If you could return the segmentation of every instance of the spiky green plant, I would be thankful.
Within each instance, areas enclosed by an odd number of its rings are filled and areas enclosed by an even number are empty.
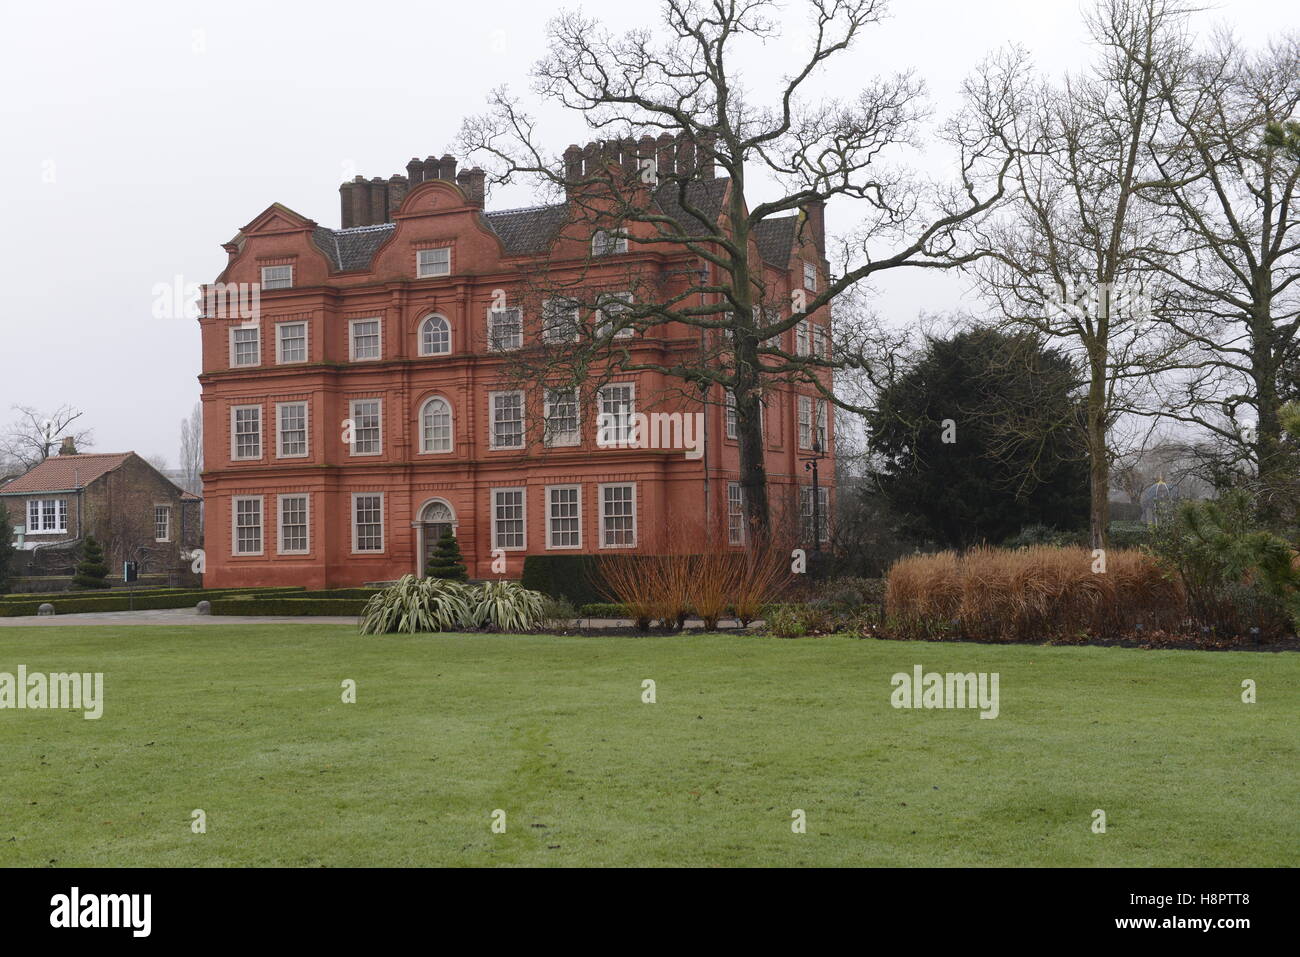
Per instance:
[[[1182,503],[1172,513],[1172,520],[1156,530],[1153,551],[1180,574],[1186,588],[1193,616],[1199,621],[1239,634],[1255,626],[1267,633],[1285,628],[1284,615],[1290,618],[1292,626],[1300,625],[1300,578],[1293,549],[1283,538],[1255,524],[1254,502],[1244,490],[1236,489],[1225,492],[1218,500]]]
[[[498,631],[518,632],[533,629],[543,618],[546,595],[524,588],[516,582],[506,581],[490,581],[472,589],[469,621],[476,627],[485,627]]]
[[[424,579],[407,575],[369,599],[363,609],[359,628],[362,634],[409,633],[448,631],[463,627],[472,620],[471,593],[476,590],[461,583],[442,579]]]

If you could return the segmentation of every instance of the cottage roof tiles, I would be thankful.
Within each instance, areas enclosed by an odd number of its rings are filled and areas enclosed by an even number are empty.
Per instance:
[[[0,488],[0,494],[31,493],[65,490],[86,486],[103,475],[119,467],[134,453],[67,454],[51,456],[22,475]]]

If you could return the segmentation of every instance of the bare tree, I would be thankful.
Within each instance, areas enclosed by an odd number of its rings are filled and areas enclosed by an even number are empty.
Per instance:
[[[203,470],[203,428],[201,403],[195,403],[189,418],[181,420],[180,433],[179,467],[182,474],[181,488],[198,496],[202,491],[201,474]]]
[[[1175,339],[1149,322],[1161,299],[1149,285],[1151,250],[1163,248],[1160,218],[1139,203],[1140,189],[1158,175],[1147,154],[1162,120],[1161,75],[1172,75],[1186,54],[1182,0],[1100,0],[1086,21],[1098,55],[1085,73],[1039,89],[1031,110],[1015,119],[1034,148],[1017,159],[1019,188],[1009,214],[994,220],[984,234],[986,256],[975,269],[981,288],[1005,321],[1030,329],[1078,357],[1083,370],[1090,493],[1090,538],[1093,548],[1104,547],[1107,537],[1113,428],[1122,413],[1142,406],[1150,375],[1167,368],[1179,349]]]
[[[637,29],[619,38],[580,13],[562,13],[550,26],[550,53],[533,68],[540,97],[577,113],[604,141],[589,152],[572,146],[561,156],[546,151],[527,110],[504,89],[495,92],[488,113],[465,122],[459,150],[486,163],[492,183],[524,179],[568,201],[569,219],[561,238],[579,244],[599,230],[612,237],[627,237],[633,250],[677,257],[667,282],[615,310],[585,290],[586,270],[552,260],[535,281],[547,297],[567,296],[578,316],[592,315],[570,342],[520,358],[535,376],[550,377],[562,366],[575,386],[615,372],[658,372],[707,403],[733,396],[749,524],[760,534],[771,528],[760,411],[766,386],[779,382],[804,385],[837,405],[830,372],[862,362],[852,347],[821,351],[787,348],[783,336],[809,318],[824,317],[832,300],[855,284],[896,268],[950,268],[971,261],[961,248],[964,229],[1002,200],[1017,147],[1010,139],[1024,64],[1019,53],[991,60],[965,85],[965,109],[936,134],[954,152],[956,175],[950,184],[930,184],[896,164],[902,149],[919,144],[926,113],[922,84],[909,73],[872,80],[851,98],[810,101],[807,92],[827,59],[857,48],[865,31],[882,18],[884,0],[806,0],[812,37],[807,54],[778,79],[776,91],[754,95],[739,71],[737,51],[775,41],[784,31],[775,0],[665,0],[659,33]],[[829,199],[856,204],[860,226],[841,246],[837,275],[824,260],[816,290],[783,302],[754,252],[763,230],[782,220],[794,223],[798,236],[824,245],[822,218]],[[661,355],[635,347],[636,334],[669,322],[697,336],[698,348]],[[729,182],[719,208],[710,208],[699,187],[702,172],[717,168]],[[771,197],[760,200],[761,185],[773,184]]]
[[[1178,390],[1171,392],[1164,412],[1170,419],[1193,424],[1212,434],[1228,460],[1258,480],[1262,518],[1275,518],[1292,489],[1286,473],[1293,467],[1283,441],[1279,412],[1286,401],[1286,369],[1300,358],[1300,228],[1295,217],[1300,169],[1285,140],[1263,135],[1300,111],[1300,37],[1293,34],[1256,53],[1247,51],[1229,35],[1219,35],[1210,49],[1196,56],[1187,75],[1162,76],[1161,96],[1166,106],[1164,135],[1150,150],[1163,178],[1143,194],[1178,230],[1179,241],[1169,253],[1144,257],[1178,292],[1162,319],[1193,346]]]
[[[6,455],[20,463],[25,470],[34,467],[56,452],[65,439],[71,439],[75,448],[82,449],[93,444],[93,432],[88,429],[78,429],[75,425],[84,413],[67,405],[61,406],[52,413],[45,413],[28,406],[16,405],[12,409],[19,414],[0,442],[0,455]]]

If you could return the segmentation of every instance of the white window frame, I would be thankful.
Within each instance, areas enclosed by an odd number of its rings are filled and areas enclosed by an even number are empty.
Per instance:
[[[230,457],[232,461],[257,461],[263,459],[265,452],[265,435],[263,406],[259,404],[242,404],[230,406]],[[257,436],[258,446],[256,455],[238,455],[239,435],[237,427],[239,411],[257,409]]]
[[[155,503],[154,508],[155,513],[154,520],[154,542],[172,542],[172,507],[168,504],[161,504]],[[158,536],[159,518],[160,512],[164,514],[164,533],[162,537]]]
[[[351,529],[351,553],[361,555],[378,555],[386,552],[386,493],[381,492],[352,492],[350,496],[350,505],[349,518]],[[379,498],[379,547],[375,549],[358,549],[357,499],[375,497]]]
[[[807,261],[803,261],[803,289],[816,293],[818,286],[818,273],[816,265]]]
[[[744,488],[740,482],[728,482],[727,490],[728,544],[734,546],[746,544],[746,514]]]
[[[523,309],[519,306],[509,306],[502,309],[488,308],[487,313],[487,342],[489,351],[499,353],[516,351],[522,348],[524,337],[523,332],[524,320]],[[510,341],[515,344],[505,345],[497,344],[497,338],[494,333],[494,317],[503,316],[508,313],[514,313],[518,315],[517,332]]]
[[[567,297],[554,297],[542,301],[542,342],[554,343],[578,341],[581,334],[581,314],[580,303],[575,299]],[[557,334],[556,329],[563,330],[564,326],[554,321],[557,313],[561,310],[571,316],[572,332],[568,335]]]
[[[308,363],[310,357],[309,346],[309,324],[305,319],[275,323],[275,335],[276,365]],[[285,359],[283,349],[284,329],[301,325],[302,331],[303,355],[301,359]]]
[[[261,330],[259,325],[241,325],[231,326],[229,333],[229,368],[254,368],[261,365]],[[238,349],[236,341],[238,332],[253,332],[256,348],[253,362],[238,362]]]
[[[265,508],[264,495],[237,495],[232,497],[231,504],[232,556],[239,557],[264,555],[266,548],[265,523]],[[257,523],[259,548],[257,550],[241,551],[239,536],[239,502],[257,502],[258,525]]]
[[[309,403],[304,400],[275,403],[276,453],[276,458],[307,458],[310,454],[310,436]],[[303,451],[291,453],[285,452],[283,437],[283,410],[295,406],[302,406],[303,436]]]
[[[488,392],[488,406],[489,450],[514,450],[523,449],[526,444],[527,418],[526,399],[524,390],[506,390]],[[518,395],[520,412],[520,436],[518,445],[502,445],[497,443],[496,414],[496,408],[497,398]]]
[[[362,317],[348,320],[349,360],[353,362],[360,362],[381,361],[384,353],[384,337],[383,320],[379,317]],[[357,341],[356,326],[360,323],[375,323],[378,329],[377,338],[377,354],[373,356],[358,357],[356,347]]]
[[[805,543],[810,539],[815,539],[814,544],[819,545],[830,540],[829,531],[830,518],[829,509],[829,489],[823,485],[817,488],[819,504],[818,517],[821,521],[821,529],[813,529],[812,485],[800,485],[800,537]]]
[[[260,272],[260,289],[264,291],[285,288],[292,288],[294,284],[294,264],[279,264],[277,265],[262,266]],[[275,270],[288,270],[288,277],[269,277],[268,273]]]
[[[349,417],[353,427],[353,442],[348,445],[350,456],[360,457],[381,456],[384,450],[384,403],[382,397],[363,397],[349,400]],[[359,430],[357,407],[358,403],[375,403],[377,407],[377,448],[372,451],[357,451],[357,434]]]
[[[527,547],[527,488],[522,486],[511,486],[507,487],[494,487],[490,489],[490,502],[491,542],[493,551],[498,548],[508,551],[525,551]],[[521,543],[517,545],[500,545],[498,535],[498,493],[515,492],[519,493],[520,520],[521,526]]]
[[[44,498],[27,500],[26,535],[67,534],[67,499]],[[48,502],[54,503],[52,525],[47,525],[45,521],[45,512],[44,505]]]
[[[311,497],[309,493],[303,492],[283,493],[277,495],[277,554],[288,555],[302,555],[309,554],[311,550]],[[284,524],[284,516],[285,512],[284,503],[286,499],[302,499],[304,504],[303,510],[304,546],[300,549],[290,549],[285,547]]]
[[[797,413],[798,447],[802,449],[810,449],[812,445],[813,427],[813,401],[811,397],[800,394],[797,398]]]
[[[637,388],[635,382],[609,382],[597,389],[595,397],[597,417],[596,419],[598,436],[603,432],[599,423],[603,421],[605,397],[606,390],[616,388],[627,388],[629,392],[629,401],[625,421],[621,423],[612,443],[608,443],[603,447],[614,448],[626,448],[629,441],[634,417],[637,410]]]
[[[580,550],[583,546],[583,503],[582,486],[578,484],[547,485],[544,489],[544,501],[546,521],[546,542],[545,546],[547,550]],[[576,544],[554,544],[553,537],[555,530],[553,526],[554,518],[552,511],[553,507],[552,495],[553,491],[576,491],[576,516],[577,525],[576,530],[577,540]],[[572,534],[566,531],[562,534]]]
[[[451,400],[441,394],[430,395],[420,406],[418,414],[419,454],[450,454],[454,451],[455,441],[455,418]],[[433,448],[429,447],[425,430],[425,414],[430,404],[437,401],[443,402],[447,409],[448,425],[447,448]]]
[[[637,482],[613,482],[598,484],[598,496],[597,509],[599,544],[600,549],[621,549],[638,547],[639,517]],[[606,544],[606,526],[605,495],[607,490],[614,488],[631,488],[631,542],[623,544]]]
[[[423,317],[418,326],[418,355],[423,356],[443,356],[452,354],[452,332],[450,320],[443,314],[435,312]],[[441,321],[446,330],[446,349],[439,351],[430,351],[426,348],[425,327],[436,320]]]
[[[597,313],[594,318],[593,329],[594,336],[598,339],[604,336],[604,328],[613,321],[606,318],[606,311],[603,304],[612,301],[621,303],[621,308],[614,311],[616,316],[631,309],[634,304],[633,293],[627,290],[602,293],[597,298]],[[615,332],[611,339],[621,339],[633,337],[636,331],[634,327],[624,327]]]
[[[436,278],[451,275],[452,246],[448,245],[416,250],[416,278]],[[429,253],[440,253],[445,251],[446,255],[445,268],[440,268],[435,271],[428,267],[432,266],[442,267],[441,263],[425,263],[422,257]]]
[[[618,230],[598,229],[592,233],[591,246],[591,252],[594,257],[601,257],[624,254],[628,252],[628,238],[626,234]],[[612,237],[613,243],[608,242]]]
[[[738,409],[736,397],[733,389],[724,387],[724,434],[727,439],[735,441],[738,437]]]
[[[581,445],[582,439],[581,395],[578,386],[564,386],[562,387],[545,387],[543,398],[543,413],[544,443],[547,447],[572,447]],[[573,393],[574,427],[572,432],[559,433],[559,439],[551,429],[551,411],[555,404],[552,400],[552,394],[563,391]]]
[[[806,318],[798,322],[796,326],[796,355],[801,357],[810,355],[811,345],[811,323]]]

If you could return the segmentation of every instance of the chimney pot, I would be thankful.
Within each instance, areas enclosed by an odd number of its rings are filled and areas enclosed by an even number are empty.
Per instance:
[[[670,133],[664,132],[657,138],[659,174],[661,178],[672,175],[675,170],[675,161],[674,138]]]
[[[700,136],[700,144],[697,153],[697,163],[700,179],[715,179],[715,154],[717,138],[716,134],[708,133]]]
[[[351,225],[359,227],[371,224],[371,184],[362,177],[358,176],[354,179],[351,194],[351,204],[352,208]]]
[[[485,171],[478,167],[474,167],[463,173],[466,181],[461,188],[466,192],[468,203],[481,209],[485,207]]]
[[[815,200],[804,204],[801,208],[801,213],[799,227],[800,238],[810,240],[822,258],[825,259],[825,227],[824,222],[825,202],[821,200]]]
[[[407,178],[399,174],[395,174],[389,178],[387,186],[387,212],[386,221],[392,221],[394,216],[408,192],[409,186]]]
[[[345,229],[355,226],[354,215],[354,204],[353,193],[356,187],[354,182],[349,181],[340,185],[341,228]]]
[[[695,155],[695,146],[693,141],[683,133],[677,139],[676,143],[677,155],[676,162],[677,173],[681,176],[690,178],[696,174]]]

